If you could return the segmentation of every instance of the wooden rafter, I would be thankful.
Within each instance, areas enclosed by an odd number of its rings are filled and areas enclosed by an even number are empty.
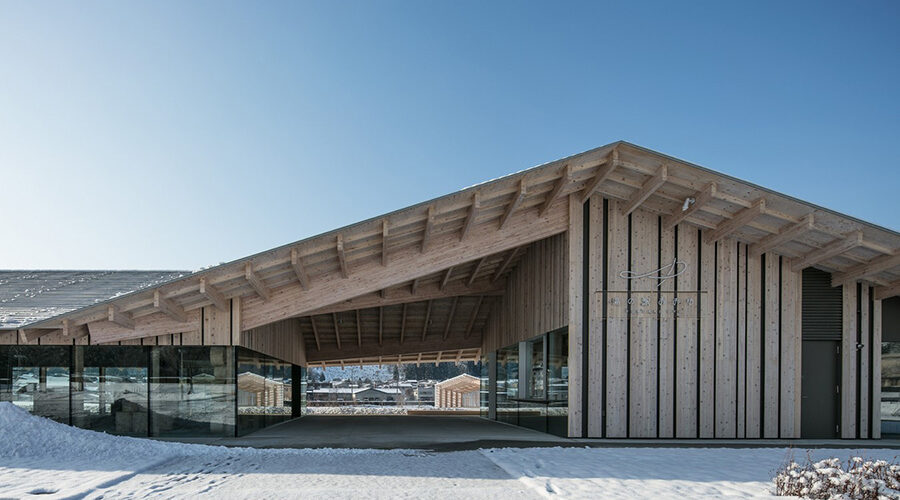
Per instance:
[[[340,268],[341,275],[345,279],[349,277],[349,272],[345,252],[343,237],[341,234],[338,234],[336,240],[336,250]]]
[[[291,249],[291,266],[298,281],[302,289],[307,290],[309,287],[309,277],[302,263],[298,249]]]
[[[430,320],[431,308],[432,302],[430,299],[426,304],[426,310],[423,328],[422,335],[422,341],[424,341],[426,337]]]
[[[402,346],[405,336],[405,328],[406,324],[407,308],[408,304],[404,303],[402,306],[401,322],[400,335],[400,343]]]
[[[357,309],[355,312],[356,317],[357,337],[358,342],[358,346],[362,346],[362,328],[360,316],[360,311]]]
[[[446,271],[439,287],[440,290],[444,290],[451,276],[453,270],[453,266],[450,266]]]
[[[586,202],[598,189],[603,182],[609,178],[619,164],[618,150],[614,148],[609,154],[604,163],[599,166],[595,175],[588,183],[585,187],[582,193],[582,203]]]
[[[383,345],[383,318],[384,314],[383,307],[378,307],[379,313],[379,325],[378,338],[379,346]]]
[[[573,169],[571,164],[567,164],[562,170],[562,174],[555,184],[553,188],[539,209],[539,215],[543,216],[544,214],[554,202],[558,199],[565,188],[572,183],[572,173]]]
[[[874,300],[881,300],[900,295],[900,281],[896,281],[886,286],[875,287]]]
[[[418,289],[419,283],[419,278],[414,278],[416,279],[413,279],[411,284],[410,291],[411,295],[416,295]]]
[[[483,257],[477,261],[476,265],[472,272],[467,280],[466,285],[471,287],[477,276],[480,270],[483,266],[488,257]]]
[[[382,220],[382,266],[388,266],[388,246],[389,228],[387,219]]]
[[[503,229],[512,216],[527,196],[527,188],[526,179],[523,177],[520,181],[518,192],[514,196],[509,204],[500,220],[499,229]]]
[[[443,340],[446,340],[449,334],[452,323],[457,305],[459,297],[454,297],[451,306],[447,321],[443,335]]]
[[[339,326],[339,322],[337,317],[337,313],[333,313],[332,315],[335,332],[336,341],[338,350],[342,349],[341,344],[340,331]]]
[[[315,318],[311,316],[309,317],[313,333],[317,351],[321,350],[321,346],[319,334],[316,326],[315,319]]]
[[[433,205],[430,205],[427,210],[425,225],[420,250],[423,253],[427,251],[430,240],[433,234],[435,222],[435,210]]]
[[[416,295],[409,294],[407,289],[397,289],[387,290],[385,294],[370,294],[339,302],[304,314],[312,315],[329,314],[333,312],[339,312],[395,305],[411,302],[419,302],[459,296],[490,295],[503,295],[505,282],[501,281],[497,282],[482,279],[469,286],[459,281],[455,280],[447,284],[443,291],[439,287],[439,283],[429,283],[418,287]]]
[[[121,311],[119,307],[111,303],[108,307],[108,321],[116,324],[122,327],[133,330],[136,326],[132,317],[129,313]]]
[[[845,283],[857,281],[900,266],[900,250],[891,255],[885,255],[874,259],[866,263],[858,265],[839,273],[832,274],[832,286],[838,286]]]
[[[463,350],[461,349],[457,351],[456,363],[458,363],[461,361],[463,353]]]
[[[225,312],[229,310],[228,301],[216,288],[209,284],[207,278],[200,278],[200,284],[199,293],[213,304],[220,311]]]
[[[154,296],[153,307],[156,311],[161,312],[177,322],[186,322],[187,317],[183,308],[164,296],[162,294],[159,290],[154,290]]]
[[[470,336],[478,315],[480,311],[481,306],[485,297],[479,296],[478,300],[473,311],[473,313],[467,325],[465,336],[466,340]]]
[[[689,204],[686,210],[679,209],[674,213],[666,218],[663,223],[665,229],[671,229],[710,203],[716,197],[717,189],[717,184],[714,182],[710,182],[700,191],[693,196],[693,203]]]
[[[416,363],[417,367],[420,366],[422,359],[422,354],[420,351],[417,356],[417,361]]]
[[[89,335],[88,329],[86,325],[80,325],[76,324],[73,320],[65,319],[62,322],[62,330],[64,337],[76,339]]]
[[[731,218],[722,222],[714,229],[706,233],[704,239],[707,244],[713,243],[733,233],[756,218],[766,213],[766,202],[765,198],[759,198],[751,206],[740,211]]]
[[[834,257],[861,245],[863,239],[863,235],[862,231],[855,231],[847,234],[844,238],[836,240],[829,244],[821,248],[812,251],[796,259],[792,264],[792,271],[798,272],[808,267],[810,267]]]
[[[460,241],[464,240],[473,226],[477,217],[481,207],[480,200],[480,194],[477,190],[473,195],[472,203],[469,208],[460,236]]]
[[[664,163],[657,171],[655,175],[642,184],[641,188],[636,192],[632,196],[626,204],[623,210],[623,214],[627,215],[631,213],[635,210],[668,181],[668,168]]]
[[[509,253],[495,273],[491,281],[494,282],[498,280],[506,270],[518,253],[521,247],[516,247]]]
[[[776,248],[783,244],[796,239],[815,228],[815,217],[812,212],[798,222],[787,227],[778,233],[767,236],[763,238],[749,247],[749,253],[754,256],[757,256]]]
[[[265,300],[269,300],[271,293],[260,277],[255,272],[251,263],[245,263],[245,273],[244,278],[251,286],[259,297]]]

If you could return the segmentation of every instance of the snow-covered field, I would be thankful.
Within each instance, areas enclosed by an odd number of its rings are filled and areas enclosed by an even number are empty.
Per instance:
[[[224,498],[532,498],[550,497],[589,498],[741,498],[770,496],[773,472],[793,455],[790,449],[571,448],[496,449],[441,453],[411,450],[256,449],[204,446],[114,436],[73,428],[31,415],[8,403],[0,403],[0,498],[190,498],[195,497]],[[898,450],[864,450],[860,455],[893,460]],[[813,457],[838,456],[844,458],[856,453],[846,450],[815,450]],[[806,452],[795,452],[793,456],[804,457]]]

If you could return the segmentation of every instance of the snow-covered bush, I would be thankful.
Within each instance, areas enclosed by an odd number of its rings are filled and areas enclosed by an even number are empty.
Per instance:
[[[848,500],[883,500],[900,498],[900,464],[892,463],[882,460],[865,460],[859,457],[854,457],[843,463],[837,457],[814,462],[808,456],[806,464],[802,465],[792,461],[789,465],[778,471],[774,479],[777,496],[794,496],[811,499]]]

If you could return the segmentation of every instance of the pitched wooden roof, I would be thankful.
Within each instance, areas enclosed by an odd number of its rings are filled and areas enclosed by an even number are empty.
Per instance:
[[[339,304],[408,287],[414,290],[421,280],[444,280],[448,270],[464,267],[471,269],[483,259],[491,259],[490,273],[476,269],[474,284],[498,280],[513,266],[519,247],[567,230],[567,197],[571,195],[587,199],[593,193],[623,201],[627,212],[640,207],[663,216],[665,225],[685,223],[701,227],[709,240],[731,237],[750,244],[753,252],[772,251],[792,259],[796,268],[813,266],[833,273],[835,285],[860,279],[875,285],[877,298],[900,294],[900,234],[892,231],[633,144],[618,142],[516,173],[396,211],[173,280],[148,290],[140,290],[28,325],[36,329],[58,329],[68,325],[97,325],[98,339],[117,340],[195,329],[199,308],[209,305],[221,306],[227,298],[242,297],[241,328],[245,330],[287,318],[329,313]],[[110,322],[112,307],[122,322]]]

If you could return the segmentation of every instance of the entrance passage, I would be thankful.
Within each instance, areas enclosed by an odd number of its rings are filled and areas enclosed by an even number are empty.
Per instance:
[[[363,448],[386,449],[425,449],[445,451],[511,446],[546,446],[565,443],[564,439],[537,431],[508,425],[478,417],[464,416],[380,416],[306,416],[263,429],[243,437],[218,441],[214,444],[241,446],[284,448]]]
[[[840,396],[838,389],[840,385],[840,341],[804,340],[802,344],[802,381],[801,438],[840,438],[839,426]]]

